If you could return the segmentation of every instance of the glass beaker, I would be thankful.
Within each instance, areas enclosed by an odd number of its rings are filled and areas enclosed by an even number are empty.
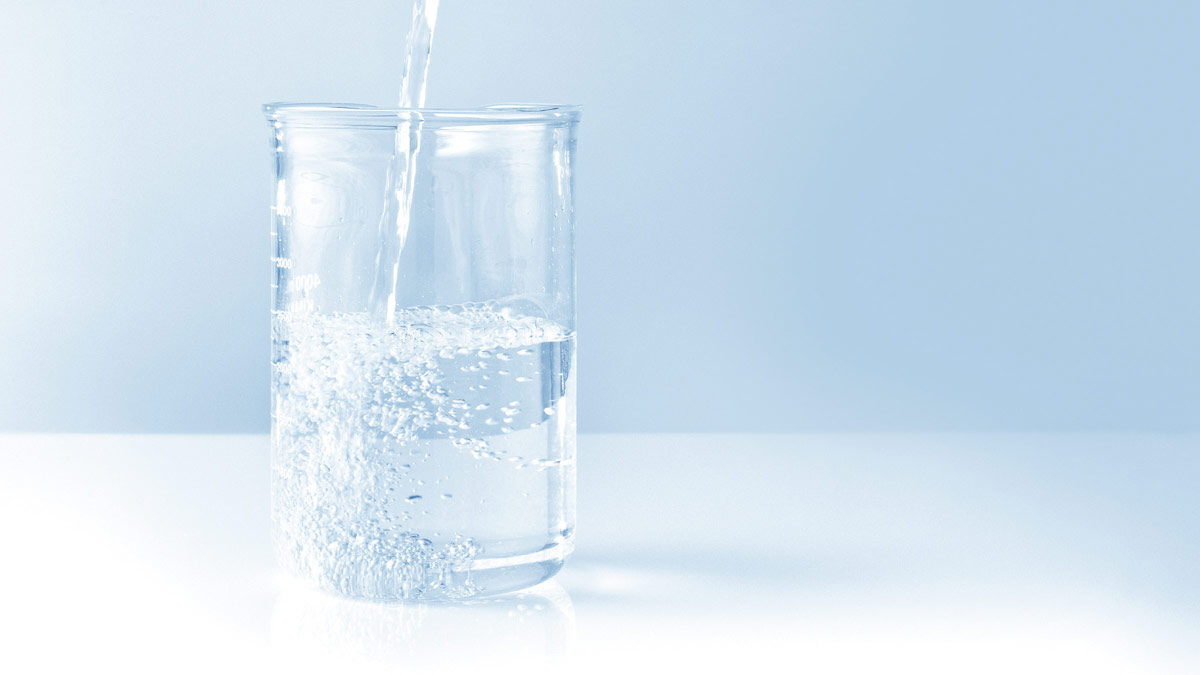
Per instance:
[[[272,320],[272,518],[276,553],[284,569],[328,591],[375,600],[463,598],[529,587],[557,573],[572,548],[575,513],[575,293],[572,179],[578,108],[567,106],[499,106],[468,110],[401,110],[342,104],[270,104],[263,107],[272,128],[277,176],[272,220],[275,245]]]

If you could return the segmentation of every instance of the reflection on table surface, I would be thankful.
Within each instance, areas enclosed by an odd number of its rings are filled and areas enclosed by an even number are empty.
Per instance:
[[[275,600],[270,623],[271,653],[278,664],[300,663],[306,665],[327,662],[334,666],[361,665],[406,667],[444,664],[448,661],[464,664],[492,661],[550,663],[570,657],[575,643],[575,612],[568,593],[553,579],[526,591],[459,604],[379,603],[349,600],[301,587],[287,587]]]

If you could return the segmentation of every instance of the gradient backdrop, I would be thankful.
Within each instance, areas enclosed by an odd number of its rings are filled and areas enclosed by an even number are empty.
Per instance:
[[[444,0],[435,47],[428,102],[441,106],[538,101],[582,103],[579,188],[580,427],[583,431],[910,430],[1194,430],[1200,427],[1200,225],[1195,195],[1200,173],[1200,2],[749,2],[590,0]],[[269,143],[259,104],[276,100],[393,102],[411,7],[409,2],[110,0],[106,2],[9,0],[0,7],[0,430],[262,432],[268,426]]]

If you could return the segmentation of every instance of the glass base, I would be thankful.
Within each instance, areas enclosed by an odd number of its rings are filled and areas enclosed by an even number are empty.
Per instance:
[[[344,567],[318,572],[315,576],[302,574],[297,575],[322,590],[353,599],[381,602],[454,602],[515,591],[534,586],[558,574],[573,549],[573,540],[565,539],[533,553],[493,558],[477,558],[461,567],[439,569],[434,575],[422,570],[428,582],[421,584],[412,583],[414,569],[397,570],[395,574],[381,575],[373,565],[374,572],[349,570]]]

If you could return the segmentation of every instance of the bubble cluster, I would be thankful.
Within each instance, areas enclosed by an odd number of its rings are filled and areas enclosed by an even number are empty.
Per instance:
[[[414,523],[472,496],[453,486],[444,464],[450,454],[458,455],[456,467],[473,466],[470,462],[501,462],[507,470],[529,472],[557,471],[574,453],[561,445],[564,405],[574,414],[567,387],[573,356],[573,336],[560,324],[478,304],[405,309],[390,326],[380,325],[364,314],[278,313],[274,318],[272,434],[273,512],[279,556],[293,572],[350,595],[379,598],[414,598],[431,594],[451,597],[472,595],[469,570],[475,557],[486,554],[487,544],[466,523],[434,541],[411,530]],[[547,428],[537,442],[517,442],[514,430]],[[491,478],[488,487],[502,495],[506,484]]]

